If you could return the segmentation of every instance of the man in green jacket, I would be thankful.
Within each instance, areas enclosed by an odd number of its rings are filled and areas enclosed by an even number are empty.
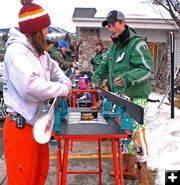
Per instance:
[[[108,14],[106,19],[102,23],[102,27],[108,26],[109,31],[112,35],[111,37],[113,44],[109,48],[105,56],[101,62],[99,67],[93,76],[93,81],[96,83],[101,84],[105,73],[108,73],[110,88],[111,92],[116,92],[122,95],[130,96],[131,101],[145,108],[146,108],[148,95],[150,94],[151,90],[150,78],[152,77],[153,73],[153,64],[150,52],[146,43],[143,38],[136,34],[136,32],[126,24],[125,19],[123,13],[119,11],[113,10]],[[129,154],[123,156],[123,160],[128,162],[128,164],[125,164],[124,168],[128,174],[134,176],[135,172],[135,165],[134,154],[136,151],[137,159],[137,164],[139,180],[139,185],[149,185],[148,181],[147,168],[148,150],[146,141],[145,136],[145,125],[140,125],[134,121],[133,124],[133,141],[127,146]]]
[[[107,51],[104,47],[103,43],[101,39],[98,39],[100,40],[96,43],[95,52],[96,52],[94,57],[91,59],[91,63],[93,66],[93,72],[95,72],[98,68],[100,64],[100,61],[101,63],[103,57]]]

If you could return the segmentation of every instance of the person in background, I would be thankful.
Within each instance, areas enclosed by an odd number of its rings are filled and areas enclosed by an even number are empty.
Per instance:
[[[4,149],[7,175],[7,185],[44,185],[48,174],[49,164],[49,153],[48,144],[38,144],[33,137],[33,133],[32,132],[35,121],[34,119],[40,110],[46,107],[48,101],[56,97],[67,98],[71,91],[71,81],[66,77],[56,61],[50,58],[49,54],[45,51],[47,46],[46,41],[46,36],[48,32],[48,28],[51,22],[48,13],[40,6],[32,2],[32,0],[21,0],[22,7],[19,12],[19,29],[11,28],[9,32],[10,36],[6,44],[6,50],[4,62],[4,81],[3,94],[5,103],[7,107],[8,116],[6,118],[4,123],[3,136]]]
[[[78,59],[76,49],[74,44],[70,44],[69,46],[69,50],[71,54],[72,58],[72,61],[75,65],[77,61],[78,63],[77,57]]]
[[[92,61],[90,61],[93,66],[93,72],[95,72],[99,66],[101,61],[102,61],[103,57],[107,51],[108,50],[104,49],[104,47],[103,43],[101,39],[98,39],[100,40],[96,43],[95,52],[95,56],[90,60]]]
[[[67,71],[70,66],[70,69],[72,65],[71,61],[72,63],[71,59],[68,59],[68,61],[66,61],[67,57],[64,56],[67,54],[65,54],[68,49],[68,45],[66,41],[63,40],[59,42],[59,50],[61,53],[63,57],[63,61],[60,63],[60,67],[65,73],[66,69]]]
[[[73,53],[74,48],[73,45],[70,44],[70,47],[68,44],[65,40],[63,40],[59,42],[59,46],[62,54],[64,58],[64,62],[61,65],[61,66],[64,70],[67,77],[68,76],[70,79],[73,74],[74,74],[75,70],[76,68],[77,70],[77,67],[74,54]]]
[[[64,60],[67,62],[71,63],[73,60],[69,47],[68,43],[66,41],[62,40],[59,42],[59,46],[61,50],[64,57]]]
[[[86,83],[89,84],[87,83],[91,82],[91,78],[93,74],[93,73],[90,69],[90,63],[86,60],[85,59],[82,63],[82,68],[81,69],[80,76],[85,77],[86,77]]]
[[[53,46],[53,42],[51,40],[47,39],[46,38],[46,43],[47,45],[46,50],[49,54],[51,57],[51,50]]]
[[[64,40],[69,46],[71,43],[71,39],[69,33],[65,33],[67,34],[64,36]]]
[[[103,59],[104,56],[106,55],[107,49],[105,49],[103,43],[101,39],[99,39],[99,40],[96,44],[95,50],[96,54],[95,55],[91,60],[92,61],[90,61],[93,66],[93,73],[97,70],[100,64]],[[104,74],[104,78],[102,84],[102,85],[107,87],[109,89],[108,75],[107,72],[105,76]]]
[[[63,60],[63,56],[59,50],[59,43],[58,42],[54,42],[53,45],[51,53],[51,57],[58,62],[59,66]]]
[[[58,51],[59,43],[57,42],[53,42],[48,39],[46,41],[47,45],[48,43],[47,51],[52,59],[56,60],[58,62],[59,66],[60,66],[64,59],[63,56],[59,50]]]
[[[108,72],[109,76],[109,82],[111,91],[124,95],[128,96],[132,102],[146,108],[148,95],[149,95],[151,91],[151,87],[150,80],[153,75],[153,64],[151,55],[147,45],[143,38],[136,33],[133,29],[126,24],[124,15],[121,11],[113,10],[108,14],[106,19],[102,23],[103,27],[107,26],[109,30],[112,35],[111,37],[113,44],[109,48],[106,55],[102,60],[99,67],[93,76],[93,81],[98,84],[101,84],[105,73]],[[124,172],[124,176],[129,175],[134,177],[136,173],[134,153],[136,153],[137,159],[138,179],[140,185],[149,185],[148,178],[147,164],[148,156],[148,149],[145,134],[145,124],[141,125],[134,121],[133,126],[132,141],[127,145],[128,153],[123,153]]]

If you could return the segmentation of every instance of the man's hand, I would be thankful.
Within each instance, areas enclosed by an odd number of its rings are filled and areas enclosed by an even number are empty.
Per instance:
[[[94,89],[95,89],[101,85],[99,83],[95,83],[93,82],[88,84],[89,86],[89,88]]]
[[[114,83],[118,86],[123,87],[124,86],[122,81],[121,81],[120,77],[116,77],[118,78],[115,78]]]

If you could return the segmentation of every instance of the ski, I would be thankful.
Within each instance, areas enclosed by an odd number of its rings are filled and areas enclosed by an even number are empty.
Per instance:
[[[104,90],[104,88],[102,87],[98,87],[99,91],[99,93],[102,97],[102,95],[107,97],[109,101],[110,101],[114,104],[119,105],[117,106],[122,106],[124,108],[125,112],[127,112],[137,123],[142,124],[144,123],[144,109],[140,106],[129,101],[125,99],[119,95],[117,95],[111,92]]]

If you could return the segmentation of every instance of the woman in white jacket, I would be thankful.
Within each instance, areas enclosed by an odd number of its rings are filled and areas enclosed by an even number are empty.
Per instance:
[[[4,148],[6,165],[7,169],[8,185],[44,185],[47,177],[49,165],[49,155],[48,144],[39,144],[33,139],[32,130],[34,123],[34,118],[38,113],[39,111],[43,109],[47,102],[49,100],[56,97],[66,97],[70,94],[71,88],[71,81],[65,76],[63,72],[59,67],[57,62],[50,58],[46,51],[46,36],[48,32],[48,27],[50,24],[50,18],[43,8],[36,4],[32,3],[32,0],[20,0],[23,6],[19,13],[19,31],[14,28],[9,30],[10,36],[6,44],[7,51],[6,49],[4,68],[4,83],[3,92],[5,104],[7,105],[7,112],[9,113],[5,120],[4,127]],[[19,126],[17,120],[21,121]]]

